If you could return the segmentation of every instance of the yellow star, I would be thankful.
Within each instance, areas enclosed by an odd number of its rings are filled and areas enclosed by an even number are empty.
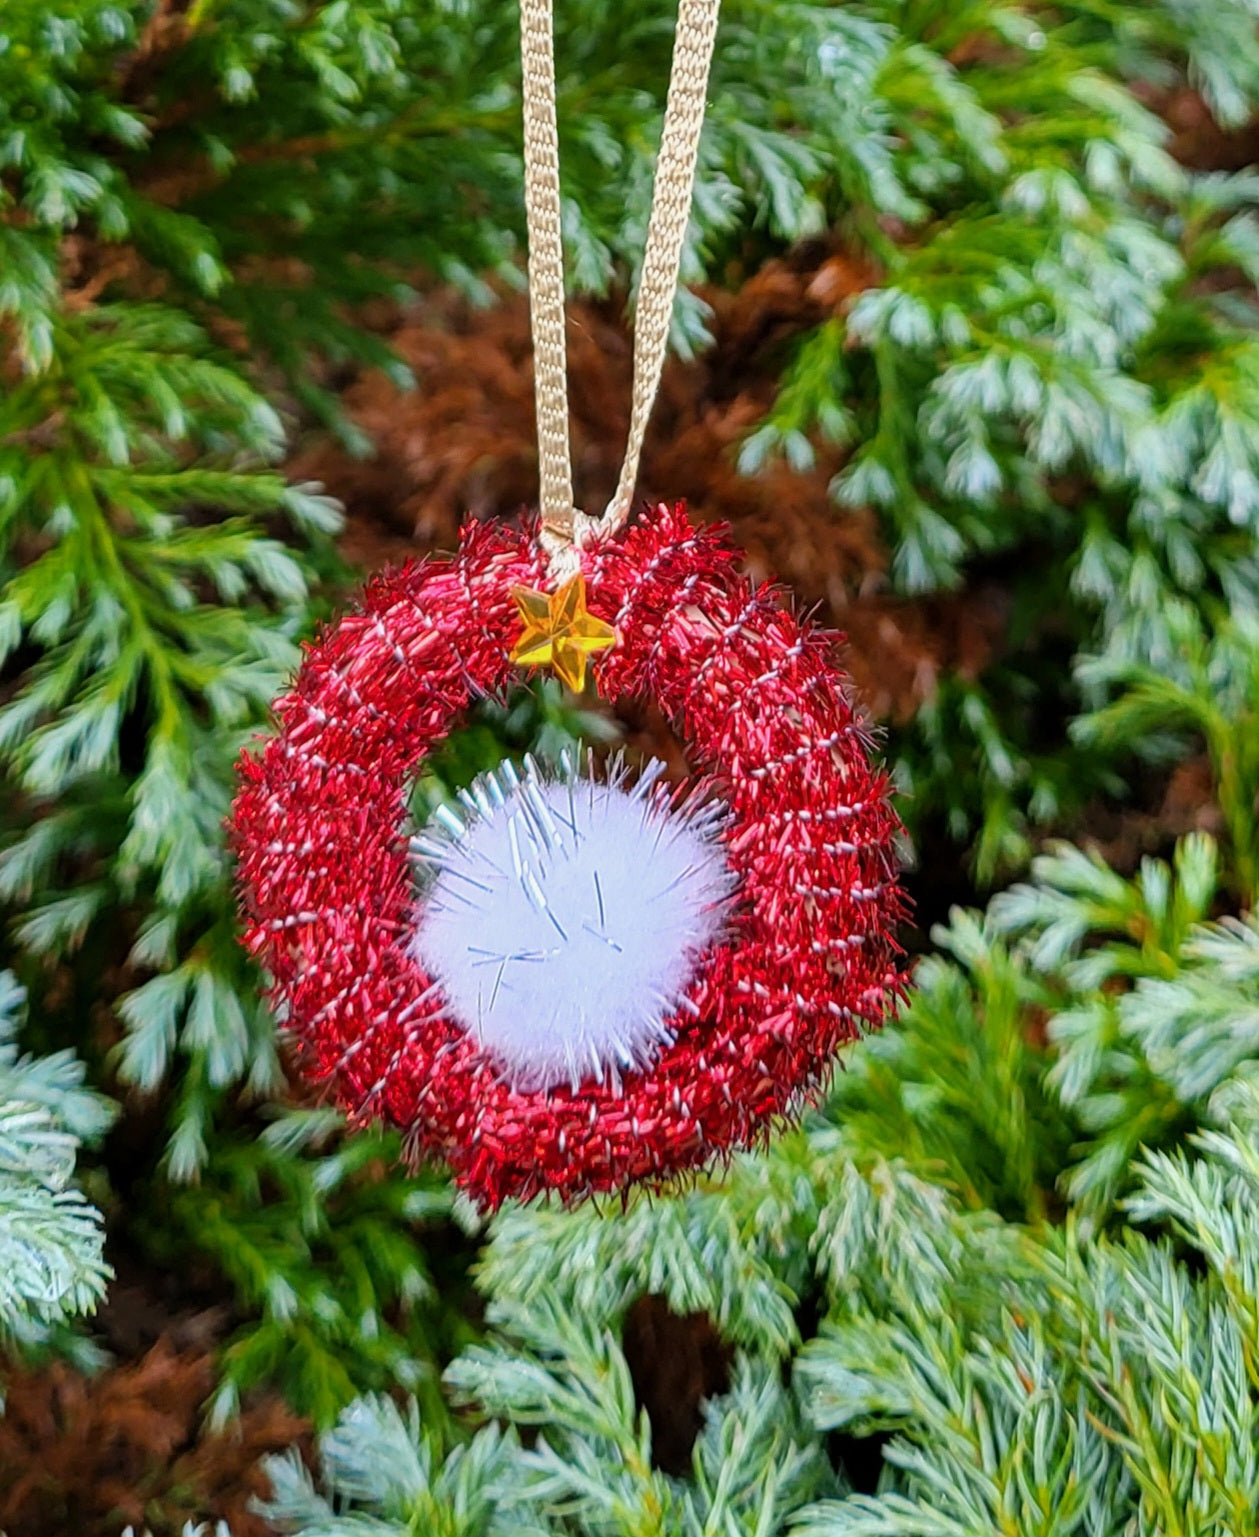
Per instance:
[[[613,627],[591,615],[587,610],[584,578],[579,572],[552,594],[514,586],[511,594],[518,608],[524,627],[511,652],[511,661],[527,666],[549,666],[569,688],[578,693],[584,689],[588,656],[615,645],[617,637]]]

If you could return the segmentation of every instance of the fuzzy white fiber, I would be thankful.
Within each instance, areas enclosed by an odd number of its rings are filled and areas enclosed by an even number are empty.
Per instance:
[[[663,766],[653,763],[631,789],[619,764],[601,782],[566,759],[553,777],[545,777],[529,759],[521,776],[510,764],[480,779],[461,797],[464,815],[446,806],[412,846],[429,878],[412,944],[418,961],[441,989],[450,1016],[471,1032],[515,1088],[525,1093],[645,1067],[669,1034],[664,1022],[678,1008],[700,954],[716,939],[734,883],[719,840],[721,805],[670,797],[657,782]]]

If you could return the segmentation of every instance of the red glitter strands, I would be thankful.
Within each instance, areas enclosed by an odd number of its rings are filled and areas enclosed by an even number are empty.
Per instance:
[[[891,848],[898,827],[835,658],[832,636],[785,611],[769,587],[755,587],[737,571],[737,555],[720,531],[693,529],[682,508],[658,507],[628,532],[582,552],[590,612],[620,637],[591,664],[603,696],[653,698],[684,739],[690,761],[728,805],[724,850],[736,883],[732,920],[701,960],[657,1058],[626,1077],[534,1092],[515,1091],[466,1030],[444,1013],[443,997],[409,952],[420,900],[408,860],[407,792],[426,755],[448,734],[471,699],[506,687],[520,622],[512,588],[542,586],[547,563],[528,533],[471,524],[454,559],[411,566],[369,584],[361,607],[312,645],[292,691],[277,704],[281,730],[256,756],[245,756],[233,821],[249,948],[272,974],[272,995],[311,1068],[353,1116],[382,1116],[404,1129],[415,1152],[447,1160],[459,1184],[484,1208],[554,1190],[567,1199],[665,1178],[752,1143],[821,1083],[838,1046],[879,1023],[900,987],[893,930],[903,908]]]

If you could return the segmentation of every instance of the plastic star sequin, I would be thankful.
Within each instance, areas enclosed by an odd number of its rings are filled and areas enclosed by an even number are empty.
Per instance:
[[[511,661],[526,666],[550,666],[558,677],[577,694],[584,690],[589,655],[615,646],[617,637],[613,627],[590,614],[586,605],[585,577],[579,572],[552,594],[517,586],[510,592],[525,628],[511,650]]]

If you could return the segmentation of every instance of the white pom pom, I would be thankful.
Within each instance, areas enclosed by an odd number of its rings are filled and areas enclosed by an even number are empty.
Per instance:
[[[664,766],[653,762],[631,790],[618,763],[603,782],[579,774],[567,759],[555,780],[545,780],[527,758],[523,778],[511,764],[480,778],[462,797],[465,817],[445,806],[413,847],[432,873],[412,943],[414,956],[443,991],[450,1017],[469,1029],[518,1090],[529,1092],[644,1067],[670,1035],[664,1021],[677,1010],[700,956],[717,937],[734,883],[718,838],[723,811],[718,803],[672,798],[657,782]]]

